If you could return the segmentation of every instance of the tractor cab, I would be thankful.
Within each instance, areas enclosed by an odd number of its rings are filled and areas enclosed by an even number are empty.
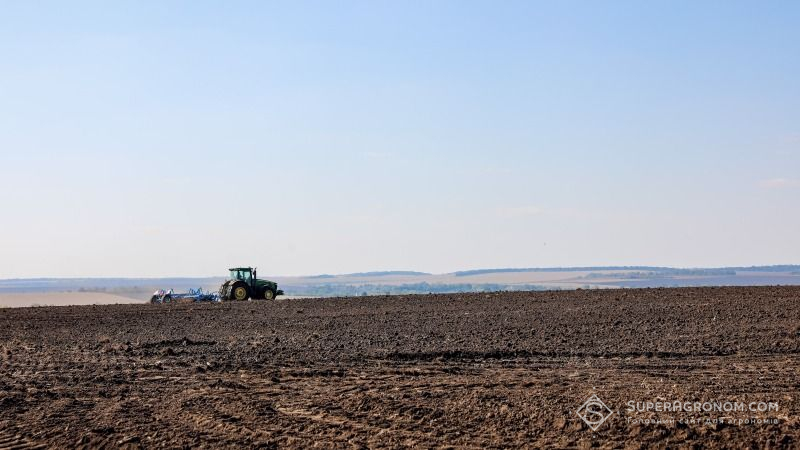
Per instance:
[[[256,279],[255,272],[252,268],[229,268],[230,275],[230,279],[235,280],[239,280],[243,281],[249,285],[254,277]]]

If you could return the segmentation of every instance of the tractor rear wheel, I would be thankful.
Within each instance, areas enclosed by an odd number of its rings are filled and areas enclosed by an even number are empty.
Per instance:
[[[232,299],[238,301],[247,300],[250,296],[246,284],[243,282],[239,282],[234,284],[232,288]]]
[[[268,300],[272,300],[275,298],[275,294],[274,293],[271,289],[267,288],[268,289],[265,289],[263,296],[264,299]]]

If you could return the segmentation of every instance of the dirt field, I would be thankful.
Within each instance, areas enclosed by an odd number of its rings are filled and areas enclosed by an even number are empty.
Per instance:
[[[143,300],[113,294],[89,292],[84,293],[72,292],[66,293],[62,292],[52,293],[0,293],[0,308],[13,307],[82,305],[119,304],[143,303]]]
[[[581,291],[262,301],[236,304],[73,306],[0,310],[0,448],[7,447],[290,447],[370,447],[447,446],[477,448],[516,446],[577,448],[714,447],[762,447],[797,448],[800,444],[800,287],[759,287]],[[685,412],[629,411],[628,402],[778,404],[778,411]],[[611,409],[612,415],[593,432],[575,412],[594,393]],[[723,424],[705,421],[723,417]],[[659,417],[663,423],[646,423]]]

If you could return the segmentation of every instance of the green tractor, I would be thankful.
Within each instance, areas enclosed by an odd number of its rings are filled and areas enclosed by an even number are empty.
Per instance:
[[[257,279],[257,275],[256,270],[250,267],[230,268],[230,279],[223,283],[220,288],[219,293],[221,300],[234,300],[263,299],[272,300],[278,295],[283,295],[283,291],[277,289],[277,283],[267,280]]]

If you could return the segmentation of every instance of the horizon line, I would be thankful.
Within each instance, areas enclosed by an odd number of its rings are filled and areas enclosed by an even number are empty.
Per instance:
[[[736,266],[683,266],[614,265],[580,266],[551,266],[529,267],[503,267],[457,270],[457,271],[436,273],[410,270],[383,270],[356,272],[333,274],[323,273],[303,275],[270,275],[271,277],[282,278],[342,277],[349,276],[403,275],[402,274],[423,276],[458,275],[474,275],[491,272],[500,273],[504,272],[564,271],[603,270],[732,270],[779,268],[800,269],[800,264],[770,264],[766,265]],[[48,277],[28,277],[0,278],[0,281],[63,280],[106,280],[117,279],[140,280],[177,279],[207,279],[226,278],[223,276],[102,276]]]

